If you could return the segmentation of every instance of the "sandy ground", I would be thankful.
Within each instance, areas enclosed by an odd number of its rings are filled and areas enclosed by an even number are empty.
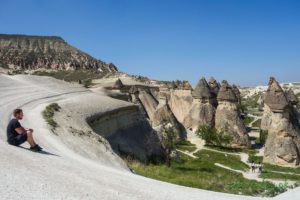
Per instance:
[[[1,116],[0,129],[0,199],[72,199],[107,199],[111,200],[118,199],[126,200],[143,199],[181,199],[221,200],[230,199],[241,199],[245,200],[262,198],[240,196],[213,192],[174,185],[150,179],[132,174],[121,160],[103,143],[99,143],[99,149],[95,149],[97,154],[92,151],[77,151],[76,145],[86,144],[79,140],[75,141],[72,149],[72,143],[67,145],[60,137],[69,133],[54,135],[42,118],[41,113],[45,106],[51,102],[70,101],[74,98],[82,98],[81,104],[94,104],[97,109],[91,112],[105,112],[127,104],[99,95],[95,97],[91,92],[78,85],[68,84],[48,77],[26,76],[21,75],[15,76],[0,75],[0,112]],[[26,144],[19,148],[11,146],[6,143],[6,126],[11,116],[11,111],[17,107],[23,108],[26,118],[20,122],[26,127],[33,128],[36,139],[41,146],[45,148],[45,153],[35,153],[27,150],[28,145]],[[300,189],[295,189],[274,199],[300,198]],[[81,117],[83,121],[86,115]]]

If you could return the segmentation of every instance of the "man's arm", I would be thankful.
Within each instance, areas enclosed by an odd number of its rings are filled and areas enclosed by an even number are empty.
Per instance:
[[[15,131],[19,134],[21,134],[25,132],[26,131],[28,131],[23,127],[17,127],[19,128],[15,128]]]
[[[33,129],[27,129],[21,126],[22,125],[18,122],[20,121],[16,121],[14,125],[15,130],[18,134],[22,134],[22,133],[30,131],[33,132]]]

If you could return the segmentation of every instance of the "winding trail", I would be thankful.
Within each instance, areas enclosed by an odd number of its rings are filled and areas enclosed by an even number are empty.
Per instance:
[[[251,115],[253,114],[249,114],[247,115],[253,118],[254,118],[252,122],[249,123],[249,127],[252,127],[255,122],[262,119],[262,117],[261,116]]]
[[[255,180],[261,182],[265,180],[269,181],[275,184],[279,184],[287,182],[285,181],[269,179],[264,179],[259,177],[260,173],[253,173],[251,170],[251,165],[248,161],[250,156],[246,153],[242,152],[237,153],[221,151],[209,148],[204,146],[205,142],[197,136],[194,132],[190,131],[188,131],[188,138],[187,138],[190,142],[196,146],[196,149],[192,152],[177,150],[180,152],[194,159],[199,158],[193,154],[204,149],[207,150],[214,152],[221,153],[227,155],[232,155],[239,156],[242,162],[249,166],[249,170],[247,171],[237,170],[224,165],[219,163],[215,163],[216,166],[232,171],[242,174],[244,178],[251,180]],[[268,170],[269,171],[275,173],[284,174],[295,175],[300,176],[300,174],[298,174],[287,172],[283,172]],[[261,118],[256,116],[252,115],[251,116],[251,117],[255,118],[251,123],[251,128],[253,123],[254,122],[260,119]],[[258,137],[260,133],[254,132],[250,132],[251,136]],[[288,185],[293,185],[297,182],[295,181],[287,181]],[[263,155],[263,147],[258,153],[259,156]]]

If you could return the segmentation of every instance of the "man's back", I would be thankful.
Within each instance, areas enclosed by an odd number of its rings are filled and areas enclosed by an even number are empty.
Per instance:
[[[11,119],[7,127],[7,141],[10,143],[14,141],[14,139],[18,134],[15,129],[21,127],[21,126],[18,120],[14,118],[15,119]]]

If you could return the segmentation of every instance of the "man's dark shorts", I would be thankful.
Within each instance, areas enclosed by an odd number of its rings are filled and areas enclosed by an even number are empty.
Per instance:
[[[27,133],[26,131],[21,134],[18,134],[14,139],[13,141],[9,141],[9,144],[16,146],[18,146],[22,144],[27,141]]]

